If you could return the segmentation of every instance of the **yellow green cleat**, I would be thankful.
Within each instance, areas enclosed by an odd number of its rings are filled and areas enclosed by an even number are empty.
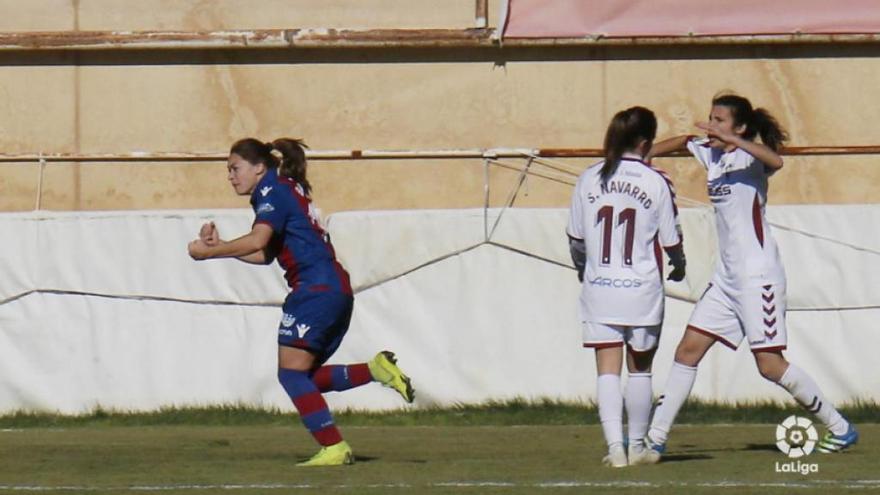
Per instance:
[[[321,448],[318,453],[308,460],[297,464],[298,467],[310,467],[333,466],[349,465],[354,464],[355,460],[351,449],[347,442],[343,441],[334,445]]]
[[[367,363],[371,374],[374,379],[385,386],[393,389],[399,393],[407,403],[412,403],[415,397],[415,392],[408,377],[400,370],[396,364],[396,359],[394,353],[386,350],[380,352],[371,360]]]

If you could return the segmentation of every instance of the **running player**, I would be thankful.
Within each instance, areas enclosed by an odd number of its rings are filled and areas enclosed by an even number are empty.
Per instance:
[[[788,136],[776,120],[764,109],[754,109],[748,99],[732,94],[722,94],[713,98],[709,121],[696,125],[707,133],[708,139],[680,136],[657,143],[648,155],[653,156],[684,148],[690,151],[707,170],[708,194],[715,210],[719,252],[717,268],[708,287],[696,305],[686,330],[677,348],[665,390],[658,403],[647,438],[650,448],[645,451],[645,462],[658,462],[665,449],[667,437],[677,413],[691,391],[699,362],[716,340],[735,350],[746,337],[762,376],[786,389],[799,404],[818,417],[829,430],[817,446],[821,452],[837,452],[855,444],[859,438],[856,430],[832,405],[809,375],[782,356],[787,344],[785,319],[786,303],[786,277],[777,247],[765,217],[769,177],[783,166],[783,160],[777,151]],[[753,141],[759,134],[763,145]]]
[[[572,257],[582,284],[580,303],[584,347],[595,348],[597,368],[597,391],[600,419],[609,450],[602,463],[614,467],[623,467],[642,457],[652,402],[651,364],[657,347],[664,311],[661,246],[667,251],[674,269],[669,276],[670,280],[681,281],[685,274],[685,262],[672,185],[666,175],[642,161],[655,137],[657,124],[654,114],[644,107],[633,107],[616,114],[607,129],[604,146],[605,160],[589,168],[579,177],[572,200],[568,233]],[[629,376],[625,396],[621,391],[621,373],[624,345]],[[625,401],[628,417],[629,459],[624,446],[622,416]]]
[[[311,187],[306,177],[306,162],[303,144],[298,140],[280,139],[268,144],[248,137],[237,142],[232,146],[228,160],[228,179],[237,194],[250,196],[256,217],[250,233],[231,241],[221,241],[214,223],[204,224],[199,237],[188,245],[190,256],[197,260],[231,257],[253,264],[268,264],[277,258],[291,290],[282,306],[283,314],[278,330],[278,379],[296,407],[305,426],[322,447],[317,454],[299,466],[328,466],[354,463],[354,455],[335,425],[322,392],[341,391],[376,381],[394,389],[408,402],[413,402],[414,392],[409,379],[397,368],[393,352],[382,351],[367,363],[329,366],[323,364],[337,349],[349,326],[354,301],[348,274],[337,260],[328,236],[320,226],[310,195]],[[281,153],[281,161],[273,153],[273,149]]]

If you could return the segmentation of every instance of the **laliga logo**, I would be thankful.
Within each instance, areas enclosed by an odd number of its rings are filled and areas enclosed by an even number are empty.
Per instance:
[[[818,437],[817,431],[809,419],[792,415],[785,419],[782,423],[777,426],[776,431],[777,447],[785,454],[794,459],[809,455],[814,450]]]
[[[818,436],[816,430],[811,421],[805,418],[792,415],[785,419],[782,423],[778,425],[776,431],[777,447],[791,459],[799,459],[786,463],[775,462],[775,472],[806,475],[819,472],[819,464],[802,462],[799,458],[807,456],[814,450]]]

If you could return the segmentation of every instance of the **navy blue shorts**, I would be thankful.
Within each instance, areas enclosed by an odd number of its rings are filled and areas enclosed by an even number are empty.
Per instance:
[[[288,294],[282,307],[283,315],[278,330],[278,345],[307,350],[316,356],[316,364],[322,364],[336,351],[349,327],[353,308],[353,296],[335,291],[310,291],[307,287]]]

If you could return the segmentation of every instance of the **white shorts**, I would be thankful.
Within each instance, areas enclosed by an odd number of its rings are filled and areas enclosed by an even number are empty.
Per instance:
[[[644,326],[608,325],[589,321],[583,323],[583,347],[600,349],[601,348],[623,346],[625,342],[633,352],[645,352],[657,348],[662,325]]]
[[[783,350],[787,347],[787,335],[785,322],[786,302],[786,284],[769,284],[759,287],[734,290],[723,290],[718,286],[710,283],[700,300],[698,301],[689,321],[689,326],[699,332],[716,339],[735,350],[746,336],[752,351]]]

